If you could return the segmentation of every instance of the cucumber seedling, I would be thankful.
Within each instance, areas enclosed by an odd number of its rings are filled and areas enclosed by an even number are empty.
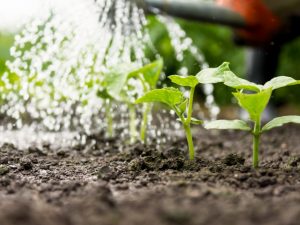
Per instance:
[[[183,93],[179,89],[167,87],[167,88],[153,90],[147,93],[136,101],[137,104],[142,103],[147,103],[158,102],[166,104],[169,108],[175,112],[183,126],[185,133],[188,145],[189,153],[189,159],[194,160],[195,154],[192,134],[191,129],[191,124],[197,125],[201,125],[203,121],[192,117],[193,109],[193,105],[195,89],[198,84],[210,84],[219,82],[223,82],[222,76],[225,72],[229,70],[228,65],[224,64],[217,68],[210,68],[202,70],[195,76],[192,75],[188,76],[172,75],[168,77],[173,83],[178,85],[182,87],[186,87],[190,88],[189,97],[185,98]]]
[[[148,64],[141,68],[132,72],[129,74],[129,78],[133,77],[138,79],[141,81],[143,88],[143,92],[146,93],[156,88],[158,82],[163,68],[163,60],[161,59],[156,61],[152,63]],[[142,119],[142,122],[140,128],[140,140],[141,142],[146,143],[147,139],[147,129],[151,110],[152,106],[151,104],[144,104]]]
[[[170,87],[159,89],[153,90],[147,93],[136,101],[137,104],[142,103],[160,102],[165,104],[171,109],[175,112],[183,126],[188,144],[189,152],[189,157],[192,161],[195,157],[193,139],[191,129],[191,124],[202,124],[202,120],[197,120],[199,119],[192,118],[194,93],[196,86],[199,84],[198,79],[194,76],[188,76],[186,77],[177,75],[173,75],[168,77],[172,82],[180,86],[185,87],[189,87],[190,89],[189,98],[185,98],[183,93],[179,89]]]
[[[136,70],[133,70],[129,68],[122,68],[117,70],[113,70],[106,74],[101,85],[103,89],[98,92],[98,96],[106,100],[106,115],[108,132],[111,137],[113,135],[111,110],[112,102],[114,101],[123,103],[127,105],[129,112],[129,124],[130,142],[133,143],[137,140],[138,134],[136,125],[137,120],[135,104],[135,100],[138,96],[137,86],[128,82],[132,79],[139,80],[142,84],[142,93],[144,93],[155,88],[160,76],[163,66],[163,60],[158,60],[154,62],[149,64],[148,64],[143,67]],[[142,142],[145,142],[146,132],[148,121],[149,112],[151,111],[151,106],[146,106],[148,107],[144,107],[143,116],[140,134],[140,138]]]
[[[109,137],[113,137],[114,133],[112,108],[113,102],[124,102],[127,98],[122,92],[123,89],[126,84],[127,80],[127,77],[129,72],[126,72],[126,70],[119,70],[113,69],[108,72],[104,74],[103,73],[104,77],[100,84],[100,85],[102,89],[97,92],[98,97],[102,98],[104,100],[105,114],[106,123],[107,127],[106,128],[106,132]]]
[[[251,127],[246,121],[240,120],[218,120],[204,123],[204,127],[207,129],[234,129],[248,131],[252,133],[253,137],[253,144],[252,148],[253,152],[253,167],[256,168],[259,166],[259,146],[261,134],[274,128],[289,123],[300,123],[300,116],[290,115],[292,116],[284,116],[275,118],[262,127],[261,117],[269,101],[273,91],[280,88],[293,85],[299,84],[299,81],[287,76],[279,76],[267,82],[263,85],[260,85],[238,77],[229,70],[228,63],[224,63],[222,66],[226,72],[219,74],[213,74],[216,82],[223,82],[227,86],[236,89],[236,92],[232,93],[237,100],[239,105],[248,112],[250,120],[252,123]]]

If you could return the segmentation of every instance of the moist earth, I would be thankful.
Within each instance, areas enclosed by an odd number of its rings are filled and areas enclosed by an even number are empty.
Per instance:
[[[163,225],[167,224],[202,225],[251,225],[257,224],[280,225],[298,225],[300,220],[300,126],[287,126],[274,130],[262,136],[260,155],[261,159],[260,168],[254,171],[251,166],[251,137],[245,132],[211,132],[200,129],[194,130],[197,159],[192,162],[187,159],[187,149],[184,137],[165,144],[141,145],[143,144],[127,145],[121,144],[118,138],[112,139],[104,139],[99,136],[89,136],[87,145],[79,145],[61,148],[54,147],[45,142],[43,147],[32,146],[27,149],[19,149],[11,144],[4,144],[0,149],[0,225],[100,225]]]

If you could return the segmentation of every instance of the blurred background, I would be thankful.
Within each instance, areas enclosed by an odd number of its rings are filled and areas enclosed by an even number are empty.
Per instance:
[[[203,55],[209,66],[214,67],[219,65],[225,61],[230,62],[231,68],[236,74],[242,77],[245,76],[245,47],[235,45],[232,40],[232,32],[230,28],[205,23],[193,22],[180,19],[176,19],[188,36],[192,39],[194,44]],[[6,71],[5,62],[10,59],[10,49],[14,42],[15,35],[19,33],[22,27],[33,18],[43,13],[43,2],[39,0],[0,0],[0,76]],[[153,44],[165,61],[166,66],[165,71],[167,75],[176,73],[182,64],[195,74],[199,71],[199,66],[193,57],[187,54],[183,61],[179,64],[175,58],[174,51],[170,43],[169,35],[165,27],[153,16],[147,16],[148,20],[148,27]],[[284,46],[283,50],[280,57],[280,64],[278,69],[276,75],[285,75],[290,76],[296,79],[300,79],[300,37]],[[298,111],[300,107],[300,100],[299,102],[300,91],[299,87],[291,87],[276,92],[274,97],[275,103],[285,109]],[[231,103],[230,93],[222,86],[217,85],[214,93],[218,104],[222,106],[225,106]],[[155,57],[150,50],[147,54],[150,59]]]

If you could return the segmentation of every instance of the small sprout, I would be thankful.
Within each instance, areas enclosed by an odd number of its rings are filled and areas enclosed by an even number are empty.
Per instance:
[[[137,105],[139,103],[160,102],[165,104],[169,106],[176,114],[183,125],[185,132],[188,144],[189,152],[189,157],[192,161],[195,158],[194,147],[191,129],[190,124],[201,124],[203,121],[193,118],[192,119],[193,106],[193,102],[195,89],[199,82],[195,76],[189,76],[185,77],[183,76],[173,75],[168,77],[172,82],[180,86],[186,87],[190,87],[190,93],[188,99],[184,97],[183,93],[179,90],[175,88],[166,88],[153,90],[147,93],[136,101]]]
[[[148,64],[141,68],[134,70],[131,65],[120,65],[118,69],[112,69],[108,74],[104,74],[104,78],[101,84],[103,89],[98,91],[98,96],[101,98],[106,100],[105,111],[106,112],[107,130],[109,137],[113,136],[113,121],[111,109],[113,101],[125,103],[129,110],[129,124],[130,142],[133,143],[135,142],[138,135],[137,129],[136,110],[134,102],[137,97],[138,97],[136,93],[133,97],[129,94],[129,90],[134,90],[137,88],[128,81],[133,78],[139,80],[142,84],[143,88],[142,92],[145,93],[155,88],[160,76],[163,66],[163,60],[158,60],[154,62],[149,64]],[[151,109],[151,105],[146,104],[144,108],[143,113],[143,118],[141,126],[140,137],[141,141],[145,143],[146,141],[146,132],[148,123],[148,119]]]
[[[163,67],[163,61],[164,60],[160,59],[141,68],[137,70],[132,72],[129,74],[129,78],[133,77],[137,78],[142,82],[143,88],[143,92],[146,93],[151,90],[155,89],[160,77]],[[144,105],[142,122],[140,129],[140,138],[141,142],[146,143],[147,129],[150,114],[152,106],[151,104],[146,104]]]
[[[99,97],[105,100],[105,115],[107,127],[107,133],[108,137],[113,137],[114,133],[113,126],[113,119],[112,112],[111,110],[113,101],[122,101],[122,91],[124,87],[126,85],[128,73],[124,72],[120,72],[121,70],[115,71],[117,70],[111,70],[108,74],[104,74],[104,78],[101,84],[101,85],[104,89],[100,91],[99,89],[98,94],[97,92],[98,96]]]
[[[240,78],[231,72],[227,71],[223,74],[220,73],[215,76],[226,85],[233,88],[237,89],[237,92],[232,93],[237,100],[240,106],[248,112],[250,119],[254,124],[252,128],[244,121],[240,120],[220,120],[208,122],[205,122],[204,127],[207,129],[235,129],[247,131],[251,131],[253,138],[253,167],[257,168],[259,164],[259,156],[258,158],[260,136],[264,132],[274,128],[279,127],[285,124],[290,123],[300,123],[300,116],[285,116],[276,118],[272,120],[268,123],[265,126],[261,127],[261,118],[262,114],[270,100],[273,90],[284,87],[299,84],[299,81],[289,77],[283,76],[277,77],[271,80],[263,85],[259,85]],[[244,91],[249,91],[255,93],[244,93]]]

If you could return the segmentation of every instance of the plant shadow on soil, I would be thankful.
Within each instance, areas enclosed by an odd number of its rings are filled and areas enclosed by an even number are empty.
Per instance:
[[[95,144],[79,145],[67,148],[55,149],[45,142],[42,149],[32,145],[29,149],[18,149],[10,144],[3,145],[0,149],[0,225],[80,225],[109,224],[132,225],[138,224],[151,225],[177,224],[192,225],[213,225],[217,224],[230,225],[266,224],[279,225],[285,224],[296,225],[300,220],[300,163],[299,126],[287,126],[272,131],[262,136],[261,153],[261,166],[258,170],[251,169],[251,136],[242,132],[210,132],[200,129],[195,130],[196,161],[192,162],[186,159],[187,151],[185,139],[180,137],[177,141],[162,145],[160,151],[153,145],[146,146],[139,144],[126,146],[119,152],[120,143],[118,139],[103,140],[94,136],[89,137],[88,142]]]

